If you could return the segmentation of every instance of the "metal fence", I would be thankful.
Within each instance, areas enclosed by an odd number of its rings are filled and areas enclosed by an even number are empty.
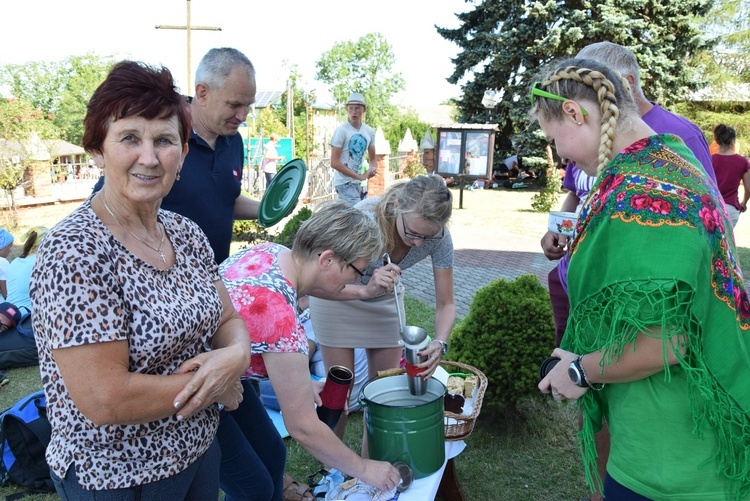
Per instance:
[[[251,196],[260,198],[265,190],[265,178],[260,171],[259,166],[246,166],[243,170],[242,188],[250,194]]]
[[[313,207],[322,202],[328,200],[335,198],[335,190],[333,186],[333,170],[330,164],[330,158],[324,158],[319,160],[312,160],[310,165],[307,166],[307,179],[300,195],[300,200],[308,200]],[[265,177],[257,166],[251,166],[243,169],[243,176],[242,187],[246,191],[253,197],[262,198],[266,188],[265,183]]]
[[[333,184],[334,171],[330,163],[330,158],[323,158],[316,162],[311,162],[312,165],[308,166],[308,170],[307,197],[313,207],[324,201],[333,199],[336,193]]]
[[[300,196],[301,200],[309,201],[313,208],[322,202],[336,198],[336,193],[333,184],[334,171],[330,162],[330,156],[319,159],[312,159],[307,168],[307,180]],[[265,179],[260,171],[251,167],[244,170],[243,187],[252,195],[261,197],[265,190]],[[389,181],[399,180],[403,175],[403,170],[409,155],[405,153],[400,153],[389,158]]]

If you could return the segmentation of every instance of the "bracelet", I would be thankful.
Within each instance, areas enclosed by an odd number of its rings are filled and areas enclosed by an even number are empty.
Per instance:
[[[601,390],[605,387],[605,383],[591,383],[588,378],[585,370],[582,363],[582,359],[584,355],[579,355],[577,359],[577,364],[580,369],[582,377],[586,385],[591,388],[597,391]]]

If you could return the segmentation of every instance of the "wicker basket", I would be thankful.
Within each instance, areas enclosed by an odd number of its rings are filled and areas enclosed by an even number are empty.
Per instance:
[[[446,424],[445,425],[445,441],[455,441],[462,440],[469,436],[473,429],[476,419],[480,413],[484,394],[487,386],[487,378],[481,371],[474,367],[462,363],[450,361],[441,361],[440,365],[449,373],[461,372],[462,373],[469,373],[477,376],[478,384],[471,414],[469,415],[458,414],[446,411],[444,412]]]

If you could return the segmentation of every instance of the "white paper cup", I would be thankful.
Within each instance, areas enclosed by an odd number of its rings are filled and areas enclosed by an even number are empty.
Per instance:
[[[548,228],[551,232],[573,238],[577,222],[577,217],[576,213],[560,211],[552,211],[549,213]]]

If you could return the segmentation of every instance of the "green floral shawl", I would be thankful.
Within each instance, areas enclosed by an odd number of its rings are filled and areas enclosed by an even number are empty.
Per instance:
[[[736,485],[736,497],[747,495],[750,482],[750,306],[738,262],[731,226],[717,189],[684,143],[674,135],[659,135],[639,140],[615,157],[599,177],[580,214],[569,270],[570,317],[562,344],[563,348],[578,354],[604,350],[603,365],[609,365],[647,326],[661,329],[663,347],[670,349],[670,338],[682,333],[689,347],[678,363],[686,372],[695,433],[716,433],[720,447],[714,458],[720,471]],[[593,434],[601,427],[602,402],[596,391],[588,391],[580,401],[584,414],[584,425],[579,435],[589,486],[601,482],[596,473]],[[665,380],[670,381],[670,371],[665,354]]]

